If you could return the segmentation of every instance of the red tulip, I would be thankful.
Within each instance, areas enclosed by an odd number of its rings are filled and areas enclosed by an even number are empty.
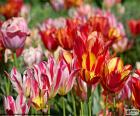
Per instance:
[[[64,0],[65,7],[68,8],[69,8],[73,6],[78,6],[82,5],[83,1],[84,0]]]
[[[81,78],[88,83],[93,84],[97,83],[99,81],[101,77],[101,73],[103,69],[104,61],[106,56],[107,48],[105,46],[105,42],[104,44],[102,36],[99,33],[95,32],[91,33],[86,40],[83,40],[82,37],[78,36],[75,40],[74,50],[76,58],[77,58],[78,66],[81,69],[80,74]]]
[[[139,100],[140,96],[140,70],[136,70],[136,74],[137,76],[132,77],[132,93],[134,94],[132,94],[134,102],[134,104],[139,110],[140,108],[140,98]]]
[[[6,19],[18,16],[19,13],[21,9],[23,4],[23,0],[8,0],[8,1],[5,5],[1,6],[0,7],[0,14],[4,15],[6,18]]]
[[[73,19],[67,19],[66,26],[63,28],[58,29],[56,33],[57,39],[61,47],[66,50],[72,50],[73,48],[74,40],[75,30],[79,24],[80,23],[81,23],[79,20],[75,19],[71,20]]]
[[[121,91],[125,84],[128,78],[131,71],[131,65],[127,65],[125,66],[124,67],[123,62],[120,58],[114,57],[116,58],[112,58],[108,60],[104,67],[104,71],[102,77],[101,83],[105,91],[111,93],[117,93]]]
[[[19,17],[15,18],[13,18],[8,20],[3,23],[1,29],[1,33],[3,37],[2,36],[2,41],[5,47],[10,49],[14,51],[19,48],[22,48],[24,45],[26,37],[29,35],[28,27],[26,22],[23,18]]]
[[[96,16],[89,18],[88,22],[92,29],[92,31],[94,31],[101,32],[106,38],[108,35],[108,34],[110,27],[109,22],[107,18],[102,16]]]
[[[57,37],[56,36],[56,32],[57,28],[63,27],[65,24],[65,20],[62,18],[57,19],[59,20],[52,19],[48,19],[44,21],[40,27],[39,32],[39,33],[44,44],[47,49],[51,51],[55,51],[57,49],[58,45]]]
[[[132,35],[135,36],[140,34],[140,21],[138,21],[131,19],[133,20],[129,20],[128,23],[129,28]]]
[[[41,31],[40,30],[40,34],[43,42],[45,46],[48,50],[53,51],[57,49],[58,45],[58,43],[55,36],[55,31],[57,30],[53,29],[49,29],[51,30]]]

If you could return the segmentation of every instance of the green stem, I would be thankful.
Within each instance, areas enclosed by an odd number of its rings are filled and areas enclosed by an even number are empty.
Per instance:
[[[62,97],[63,103],[63,116],[66,116],[65,109],[65,101],[64,97]]]
[[[108,96],[107,94],[105,101],[105,107],[104,112],[104,116],[106,116],[106,109],[108,97]]]
[[[72,100],[74,113],[74,116],[78,116],[76,114],[76,108],[75,99],[73,93],[71,91]]]
[[[91,90],[91,86],[88,86],[88,90],[87,91],[88,97],[87,101],[88,105],[88,112],[89,116],[93,115],[92,114],[92,99]]]
[[[6,83],[6,94],[7,96],[10,95],[10,83],[9,79],[5,79],[7,80]]]
[[[17,69],[18,67],[17,59],[16,55],[16,51],[14,54],[14,64]]]
[[[80,104],[81,104],[81,115],[79,116],[84,116],[83,113],[83,105],[82,100]]]
[[[48,115],[50,115],[50,103],[48,106]]]
[[[116,100],[114,95],[113,102],[113,115],[115,116],[116,110]]]

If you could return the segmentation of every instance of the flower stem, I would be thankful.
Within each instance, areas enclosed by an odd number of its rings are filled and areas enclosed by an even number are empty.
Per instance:
[[[6,94],[7,96],[10,95],[10,81],[6,79],[7,80],[6,83]]]
[[[48,115],[50,115],[50,103],[48,106]]]
[[[83,105],[82,100],[80,104],[81,104],[81,112],[80,116],[84,116],[83,113]]]
[[[63,105],[63,116],[66,116],[65,109],[65,101],[64,97],[62,97]]]
[[[113,116],[115,116],[116,110],[116,100],[114,95],[113,100]]]
[[[73,93],[71,91],[72,100],[74,113],[74,116],[77,116],[76,112],[76,108],[75,99]]]
[[[92,114],[92,99],[91,90],[91,86],[88,86],[87,95],[88,93],[87,105],[88,103],[88,115],[91,116]]]
[[[14,64],[17,69],[18,67],[17,61],[16,52],[12,55],[14,55]]]
[[[107,94],[105,101],[105,107],[104,112],[104,116],[106,116],[106,109],[108,97],[108,96]]]

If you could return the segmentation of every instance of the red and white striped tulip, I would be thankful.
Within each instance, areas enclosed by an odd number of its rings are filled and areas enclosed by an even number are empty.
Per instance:
[[[4,107],[7,114],[7,115],[11,116],[12,115],[14,116],[19,115],[23,115],[21,116],[26,115],[27,115],[29,111],[30,107],[30,103],[28,102],[27,104],[26,99],[23,95],[23,94],[19,95],[18,95],[15,101],[14,98],[11,96],[4,97]]]

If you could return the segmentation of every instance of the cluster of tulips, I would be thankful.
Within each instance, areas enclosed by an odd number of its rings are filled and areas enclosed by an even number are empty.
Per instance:
[[[43,43],[47,50],[44,54],[43,47],[38,45],[39,42],[36,39],[31,42],[26,41],[33,36],[32,32],[28,27],[27,21],[22,17],[10,17],[14,14],[6,15],[8,11],[2,10],[7,20],[0,23],[0,58],[1,60],[6,49],[10,49],[10,54],[12,54],[13,66],[11,73],[5,72],[6,77],[8,78],[17,94],[16,98],[10,95],[3,97],[5,112],[9,115],[14,115],[19,114],[26,115],[29,113],[37,112],[37,114],[51,114],[53,109],[55,108],[51,101],[57,96],[62,98],[63,112],[63,116],[67,115],[65,98],[69,93],[72,98],[73,110],[72,115],[76,116],[77,114],[82,116],[87,115],[92,116],[94,114],[95,101],[95,89],[100,88],[98,92],[101,98],[98,102],[102,107],[102,110],[97,113],[100,115],[105,115],[109,116],[114,115],[125,115],[125,109],[133,108],[140,109],[140,70],[134,70],[131,65],[124,65],[123,60],[115,55],[118,52],[122,52],[132,47],[133,42],[127,39],[122,23],[118,22],[115,16],[108,11],[103,11],[99,9],[95,9],[88,5],[83,5],[69,13],[72,18],[67,18],[47,19],[37,27],[37,31],[36,36],[40,36]],[[132,20],[129,24],[132,34],[136,35],[139,34],[139,21],[138,23]],[[20,73],[19,69],[21,69],[19,62],[18,57],[22,57],[26,67],[24,72]],[[76,2],[69,0],[69,2],[77,4],[82,4],[82,0]],[[27,43],[30,45],[29,49],[24,49]],[[38,47],[31,47],[33,41]],[[2,9],[7,8],[12,0],[9,0],[9,4]],[[84,109],[84,104],[87,108],[87,110]],[[23,0],[19,3],[22,4]]]

